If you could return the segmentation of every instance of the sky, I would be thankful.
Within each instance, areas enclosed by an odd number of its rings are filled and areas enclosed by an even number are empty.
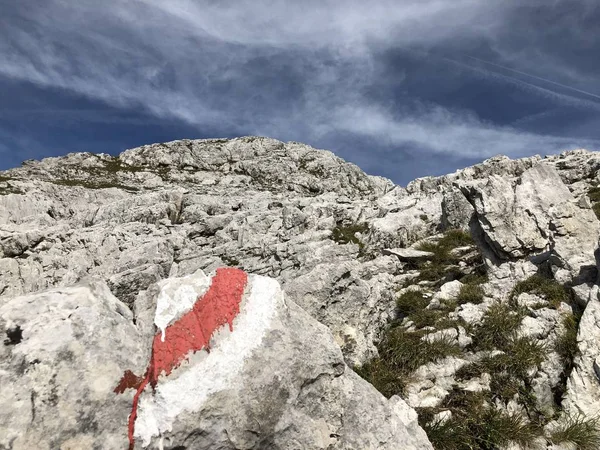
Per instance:
[[[288,141],[298,141],[329,150],[373,175],[383,175],[402,185],[417,177],[446,174],[498,154],[516,157],[552,154],[574,148],[600,149],[600,0],[235,0],[0,0],[0,170],[20,165],[21,161],[82,151],[115,154],[143,144],[183,139],[261,135]]]

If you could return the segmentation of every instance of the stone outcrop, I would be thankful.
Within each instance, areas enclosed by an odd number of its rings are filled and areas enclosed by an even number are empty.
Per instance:
[[[516,160],[498,156],[450,175],[417,179],[404,188],[379,177],[372,177],[328,152],[293,142],[285,143],[265,138],[250,137],[228,140],[175,141],[128,150],[117,157],[80,153],[24,163],[22,167],[0,173],[0,300],[6,344],[1,349],[12,365],[1,376],[21,370],[26,398],[3,390],[19,412],[6,418],[14,448],[31,444],[19,440],[33,415],[45,423],[26,436],[49,435],[59,423],[56,418],[43,419],[53,403],[93,394],[76,390],[73,398],[49,384],[42,386],[36,371],[69,370],[70,357],[80,362],[76,377],[87,380],[94,361],[86,359],[96,347],[107,359],[106,372],[116,365],[142,375],[152,350],[157,302],[167,283],[226,266],[242,268],[253,277],[271,277],[279,282],[288,300],[277,307],[276,334],[284,336],[290,361],[301,357],[303,326],[318,337],[318,362],[303,356],[294,371],[308,384],[300,388],[278,352],[267,350],[268,359],[278,362],[289,411],[280,415],[289,425],[270,435],[279,446],[293,435],[320,436],[336,448],[368,448],[374,441],[393,442],[395,430],[416,429],[413,412],[397,396],[386,402],[351,371],[378,359],[390,322],[414,347],[432,350],[439,341],[449,353],[412,368],[403,392],[395,390],[421,413],[422,424],[430,416],[455,421],[460,415],[451,402],[458,393],[491,393],[485,406],[539,420],[541,411],[549,417],[561,410],[594,415],[599,401],[597,334],[598,274],[596,257],[600,230],[599,153],[578,150],[544,158],[537,156]],[[506,373],[494,369],[520,338],[519,345],[544,346],[545,351],[512,386],[533,394],[524,404],[521,394],[494,393]],[[51,368],[19,353],[30,329],[51,330],[62,316],[77,324],[51,351]],[[184,413],[166,437],[166,429],[145,439],[155,445],[163,434],[165,448],[192,438],[191,448],[211,447],[192,431],[200,411]],[[516,318],[509,338],[482,343],[481,326],[497,308]],[[115,337],[79,335],[91,323],[117,331],[127,343],[121,354],[109,344]],[[108,442],[122,442],[122,430],[113,432],[112,417],[99,416],[89,427],[102,429]],[[231,442],[258,446],[265,435],[241,432],[231,434]],[[202,429],[232,429],[221,408]],[[265,384],[251,384],[259,366],[238,374],[254,396]],[[88,439],[67,419],[62,439]],[[115,411],[132,401],[132,390],[113,398]],[[88,403],[99,409],[111,393],[98,391]],[[355,418],[359,398],[374,413]],[[65,411],[90,416],[83,406],[65,403]],[[365,440],[352,440],[351,427],[364,430]],[[421,293],[403,304],[397,299],[408,291]],[[140,392],[140,407],[150,402],[148,391]],[[115,423],[126,419],[131,410],[115,413]],[[319,409],[316,399],[326,398],[331,409]],[[214,442],[227,442],[227,435],[210,434]],[[85,447],[88,441],[74,441],[69,448]],[[385,391],[372,376],[361,370],[361,374]],[[300,440],[297,449],[318,444]],[[40,306],[49,295],[57,302]],[[231,397],[226,408],[239,407]],[[38,405],[37,397],[54,399]],[[36,314],[41,326],[30,324]],[[248,416],[259,414],[248,405]],[[281,331],[293,322],[294,331]],[[346,417],[342,423],[331,414]]]
[[[275,279],[247,274],[237,269],[219,269],[212,280],[201,271],[182,278],[169,278],[152,287],[153,294],[138,298],[138,310],[155,314],[141,314],[136,326],[126,305],[113,296],[104,282],[90,280],[79,285],[11,299],[0,306],[0,331],[9,339],[0,349],[0,397],[2,401],[0,445],[11,449],[50,448],[125,448],[262,449],[432,449],[414,413],[398,396],[389,401],[348,367],[329,330],[285,297]]]

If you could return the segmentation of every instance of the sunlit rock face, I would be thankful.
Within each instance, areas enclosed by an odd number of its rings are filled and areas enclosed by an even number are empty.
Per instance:
[[[370,176],[326,151],[266,138],[248,137],[229,140],[178,141],[127,150],[118,157],[81,153],[25,163],[22,167],[0,173],[0,325],[3,338],[0,394],[5,405],[1,445],[27,449],[39,441],[48,448],[91,448],[104,438],[100,448],[155,446],[166,448],[431,448],[410,407],[418,409],[423,425],[462,417],[452,402],[463,393],[481,392],[481,410],[488,408],[540,422],[540,415],[561,419],[559,411],[594,416],[600,403],[598,332],[597,252],[600,227],[599,153],[578,150],[551,157],[514,160],[499,156],[446,176],[417,179],[404,188],[382,178]],[[382,374],[357,369],[381,358],[400,364],[404,355],[388,348],[391,323],[397,340],[435,356],[413,358],[383,382]],[[508,365],[516,342],[545,350],[532,357],[516,380],[496,368]],[[240,295],[210,297],[220,273],[244,273],[245,281],[237,280]],[[495,311],[510,311],[506,336],[483,336]],[[391,400],[385,399],[352,371],[354,367]],[[50,413],[63,404],[61,416]],[[253,294],[262,298],[253,308]],[[254,313],[260,320],[245,322]]]

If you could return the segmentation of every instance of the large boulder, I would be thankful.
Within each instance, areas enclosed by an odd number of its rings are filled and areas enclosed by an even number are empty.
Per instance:
[[[233,269],[218,269],[212,280],[201,271],[181,278],[172,277],[153,285],[135,299],[136,325],[127,306],[114,297],[103,282],[90,281],[76,286],[10,299],[0,306],[0,331],[6,338],[0,350],[0,446],[13,449],[143,448],[246,449],[433,449],[416,420],[416,413],[396,396],[389,401],[347,367],[330,331],[285,297],[276,280]]]
[[[475,209],[477,220],[483,232],[486,241],[500,261],[512,260],[537,255],[536,263],[542,262],[544,258],[551,262],[563,282],[580,277],[584,279],[595,276],[595,259],[594,254],[600,234],[600,223],[590,209],[579,207],[576,200],[555,169],[550,164],[538,163],[515,178],[509,178],[493,175],[486,179],[459,183],[461,189]]]

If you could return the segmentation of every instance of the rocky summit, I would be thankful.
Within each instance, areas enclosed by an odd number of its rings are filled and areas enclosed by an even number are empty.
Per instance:
[[[543,158],[538,156],[516,160],[499,156],[446,176],[416,179],[403,189],[386,179],[368,175],[329,152],[298,143],[255,137],[227,140],[184,140],[135,148],[118,155],[79,153],[25,163],[0,175],[0,449],[196,449],[459,450],[600,450],[600,306],[597,257],[600,234],[600,153],[578,150]]]

